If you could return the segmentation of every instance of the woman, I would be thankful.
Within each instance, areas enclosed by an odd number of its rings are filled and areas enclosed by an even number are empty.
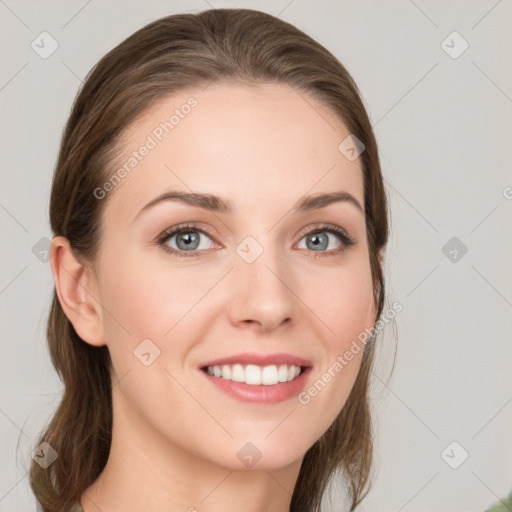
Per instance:
[[[293,26],[265,13],[242,9],[215,9],[196,14],[173,15],[148,24],[105,55],[90,73],[76,99],[63,136],[51,194],[50,215],[52,229],[51,266],[56,286],[47,331],[51,358],[66,388],[60,406],[37,444],[43,464],[34,457],[30,474],[31,487],[42,510],[126,511],[200,510],[318,511],[327,482],[339,471],[346,480],[352,511],[369,491],[372,459],[372,434],[368,391],[378,326],[385,301],[382,256],[388,237],[386,200],[375,138],[354,81],[331,53]]]

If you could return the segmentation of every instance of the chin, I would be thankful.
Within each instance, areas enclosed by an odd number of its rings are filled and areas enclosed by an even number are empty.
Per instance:
[[[235,470],[279,470],[298,463],[300,464],[305,454],[313,443],[305,445],[303,440],[299,443],[291,445],[289,439],[277,436],[271,440],[272,434],[267,438],[268,432],[259,436],[247,436],[244,441],[234,441],[232,449],[235,455],[235,459],[231,458],[226,462],[230,469]]]

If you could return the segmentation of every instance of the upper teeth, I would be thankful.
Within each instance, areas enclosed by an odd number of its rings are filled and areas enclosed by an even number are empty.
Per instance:
[[[207,366],[207,374],[236,382],[244,382],[251,385],[275,385],[281,382],[287,382],[292,380],[300,374],[300,366],[288,365],[285,364],[280,366],[272,365],[262,367],[250,364],[244,367],[240,364],[216,366]]]

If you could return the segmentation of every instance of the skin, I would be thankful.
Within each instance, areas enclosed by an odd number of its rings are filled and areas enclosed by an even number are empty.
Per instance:
[[[193,95],[199,103],[108,195],[102,217],[102,237],[96,269],[75,258],[65,237],[54,237],[51,252],[51,265],[61,305],[82,340],[94,346],[108,345],[112,360],[114,418],[112,447],[106,469],[80,498],[85,512],[138,511],[287,511],[304,454],[329,427],[346,402],[360,366],[362,351],[305,406],[295,398],[269,405],[239,401],[218,390],[197,370],[201,362],[244,352],[271,353],[288,352],[310,360],[314,364],[305,388],[318,379],[348,348],[357,335],[376,321],[364,214],[349,202],[338,202],[321,209],[299,213],[291,211],[295,202],[305,195],[345,190],[364,206],[363,181],[360,159],[350,162],[337,148],[350,132],[336,115],[310,96],[283,85],[211,85],[204,90],[192,89],[161,99],[132,124],[122,139],[124,153],[117,164],[121,165],[133,151],[140,147],[154,128]],[[195,222],[213,235],[202,235],[197,257],[180,257],[168,253],[154,241],[164,230],[184,222]],[[175,201],[165,201],[134,218],[147,202],[169,189],[216,194],[233,203],[234,213],[216,213]],[[316,252],[303,232],[325,221],[344,228],[356,243],[342,252],[334,253],[344,243],[334,234],[323,232],[330,242],[328,248]],[[250,264],[236,253],[237,245],[250,235],[264,248],[260,257]],[[147,337],[159,348],[161,354],[147,367],[132,352]],[[247,442],[253,443],[263,455],[253,467],[247,468],[236,455]],[[176,236],[165,243],[176,249]]]

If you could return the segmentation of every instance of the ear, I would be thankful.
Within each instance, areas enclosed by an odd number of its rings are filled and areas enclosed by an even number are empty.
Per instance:
[[[73,325],[78,335],[86,342],[95,346],[101,346],[106,344],[103,326],[103,311],[99,300],[98,289],[95,276],[91,268],[80,263],[73,253],[68,239],[62,236],[55,236],[52,240],[50,251],[50,262],[59,301],[65,314]]]

